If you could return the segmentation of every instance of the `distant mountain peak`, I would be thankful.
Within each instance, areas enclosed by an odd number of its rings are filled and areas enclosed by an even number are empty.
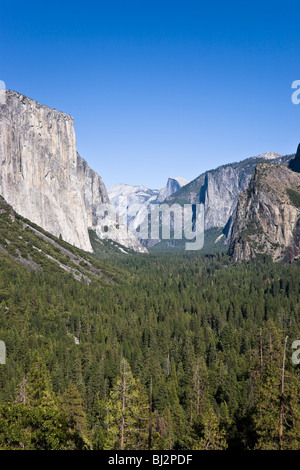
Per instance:
[[[189,181],[182,177],[169,177],[168,179],[168,183],[167,183],[168,185],[169,181],[176,181],[182,186],[184,186],[189,183]]]
[[[162,202],[166,200],[166,198],[172,195],[184,186],[188,184],[190,182],[189,181],[182,177],[169,177],[167,183],[166,187],[162,189],[161,190],[158,197],[158,202]]]
[[[262,158],[266,160],[273,160],[281,157],[283,156],[278,153],[269,151],[270,152],[267,152],[263,154],[262,154],[255,158]]]
[[[111,202],[117,211],[121,221],[132,230],[135,230],[143,221],[147,215],[151,205],[164,202],[169,196],[173,194],[189,182],[183,177],[169,177],[166,186],[160,190],[154,189],[150,189],[144,186],[135,186],[122,183],[111,187],[108,191],[109,197]]]

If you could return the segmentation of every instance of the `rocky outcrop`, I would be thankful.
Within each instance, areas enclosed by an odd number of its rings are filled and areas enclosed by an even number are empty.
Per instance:
[[[299,259],[300,255],[300,174],[293,172],[284,166],[271,163],[258,163],[248,188],[240,194],[231,236],[230,251],[235,262],[256,257],[259,254],[267,254],[275,261],[293,262]]]
[[[300,143],[298,146],[297,152],[294,159],[291,160],[289,164],[289,168],[293,171],[300,173]]]
[[[73,117],[42,105],[33,100],[15,92],[7,90],[0,106],[0,193],[13,208],[18,213],[54,235],[86,251],[92,251],[88,230],[90,228],[94,230],[100,238],[109,238],[116,241],[122,240],[122,244],[138,251],[145,251],[136,238],[122,225],[118,223],[117,217],[109,203],[108,195],[102,180],[77,153]]]
[[[234,168],[230,166],[219,169],[221,170],[214,173],[207,173],[205,176],[204,182],[199,195],[199,202],[204,204],[205,212],[205,231],[213,227],[220,227],[224,226],[236,208],[238,195],[248,184],[250,177],[247,173],[240,173]]]
[[[7,91],[5,104],[0,107],[0,159],[1,163],[0,184],[0,193],[13,208],[17,212],[51,233],[87,251],[92,251],[87,231],[87,217],[82,196],[78,188],[77,157],[73,117],[49,108],[15,92]]]
[[[221,228],[226,226],[226,240],[230,240],[230,235],[231,225],[235,215],[239,194],[248,187],[254,170],[257,164],[264,161],[270,161],[287,166],[292,156],[282,156],[273,152],[267,152],[267,153],[238,162],[222,166],[214,170],[207,171],[191,182],[182,188],[166,200],[169,204],[188,204],[190,203],[195,204],[200,203],[204,204],[205,218],[205,231],[215,227]]]
[[[173,194],[164,198],[164,202],[169,205],[178,204],[182,206],[186,204],[204,204],[204,224],[206,233],[216,228],[223,229],[222,244],[229,244],[233,225],[236,215],[239,194],[248,187],[253,173],[257,164],[261,162],[270,162],[287,166],[294,156],[285,156],[272,152],[268,152],[236,163],[228,164],[206,172],[189,183],[181,185]],[[134,230],[142,223],[149,210],[150,206],[159,202],[160,195],[166,195],[168,188],[174,190],[175,186],[171,177],[166,187],[162,191],[153,190],[140,186],[119,185],[109,190],[109,196],[125,224],[127,219],[128,227]],[[145,246],[149,246],[146,240],[140,240]],[[215,242],[220,241],[220,234]],[[156,239],[155,243],[160,242]]]

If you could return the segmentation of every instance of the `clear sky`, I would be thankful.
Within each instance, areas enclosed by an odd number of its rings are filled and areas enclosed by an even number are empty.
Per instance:
[[[292,82],[300,79],[300,2],[268,0],[211,1],[191,0],[99,0],[72,1],[64,0],[47,2],[25,1],[0,2],[0,79],[5,82],[7,88],[20,92],[40,102],[70,114],[74,117],[79,152],[102,177],[107,187],[121,182],[157,188],[164,186],[169,176],[181,176],[191,180],[204,171],[220,165],[270,151],[286,154],[295,152],[300,139],[300,106],[291,104]]]

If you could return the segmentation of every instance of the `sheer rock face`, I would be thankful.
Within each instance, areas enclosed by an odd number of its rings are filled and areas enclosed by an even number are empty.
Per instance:
[[[200,200],[204,204],[205,212],[205,231],[213,227],[221,227],[225,225],[237,206],[237,196],[249,183],[250,179],[250,175],[244,172],[240,172],[233,167],[227,166],[214,173],[208,173],[206,174],[204,183],[201,189]]]
[[[13,208],[18,213],[55,235],[87,251],[92,251],[87,231],[87,218],[82,197],[78,189],[77,158],[73,117],[43,106],[15,92],[6,91],[6,103],[0,107],[0,158],[1,162],[0,185],[0,193]]]
[[[248,187],[254,170],[256,166],[259,162],[271,161],[287,166],[292,156],[282,156],[273,152],[267,152],[267,153],[235,163],[225,165],[213,170],[207,171],[169,197],[166,201],[171,204],[180,203],[178,204],[199,203],[204,203],[205,231],[215,227],[222,227],[226,226],[226,244],[230,239],[232,223],[235,216],[239,194]]]
[[[80,193],[82,194],[87,218],[87,226],[90,228],[97,226],[99,222],[97,216],[97,208],[103,204],[108,204],[110,203],[107,191],[101,177],[94,171],[90,168],[86,161],[77,154],[77,172],[78,178],[80,185]]]
[[[97,214],[101,205],[109,203],[108,195],[102,180],[77,153],[73,117],[45,106],[13,91],[7,90],[5,98],[0,104],[0,193],[13,208],[18,213],[58,237],[61,235],[64,240],[86,251],[92,251],[88,232],[88,228],[92,228],[100,232],[98,225],[101,221]],[[128,236],[130,248],[140,250],[140,243],[130,233]],[[113,239],[114,233],[105,235],[108,237]],[[121,226],[120,231],[126,229]]]
[[[294,159],[291,160],[289,164],[289,168],[293,171],[300,173],[300,143],[298,146],[297,152]]]
[[[231,236],[230,249],[234,261],[248,260],[255,257],[259,254],[268,254],[275,261],[293,262],[300,258],[300,174],[294,172],[283,166],[270,163],[259,163],[256,168],[248,188],[240,194]]]

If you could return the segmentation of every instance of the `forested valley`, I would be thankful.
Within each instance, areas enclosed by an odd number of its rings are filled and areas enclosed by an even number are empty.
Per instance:
[[[7,362],[0,367],[0,449],[52,449],[137,450],[192,449],[197,450],[300,449],[300,427],[299,366],[292,362],[292,343],[300,338],[300,266],[275,264],[265,256],[250,262],[233,265],[227,254],[126,255],[104,260],[114,277],[106,282],[78,280],[49,261],[42,270],[30,271],[0,250],[0,339],[6,343]]]

